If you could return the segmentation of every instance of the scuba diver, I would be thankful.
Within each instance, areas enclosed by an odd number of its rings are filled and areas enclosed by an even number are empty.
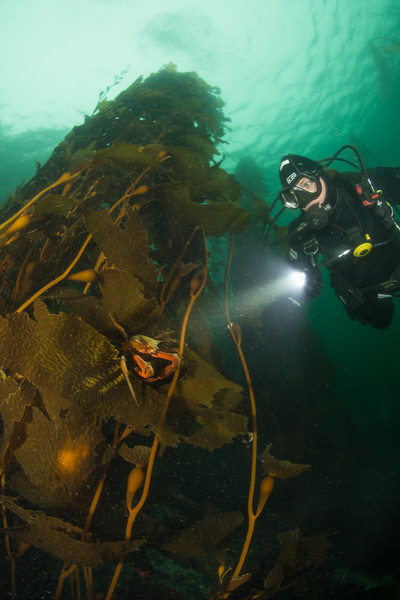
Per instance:
[[[331,285],[343,303],[350,318],[383,330],[391,324],[394,308],[392,297],[400,293],[400,223],[394,218],[393,207],[400,202],[400,168],[378,167],[367,170],[358,151],[353,146],[344,146],[331,158],[317,161],[298,155],[286,155],[281,160],[279,174],[283,186],[278,195],[283,207],[271,222],[266,233],[266,241],[272,227],[277,229],[276,220],[285,209],[301,209],[301,215],[290,223],[287,237],[290,241],[290,263],[305,274],[305,283],[296,300],[305,300],[320,294],[322,287],[321,267],[329,269]],[[327,168],[338,159],[351,165],[357,171],[339,172]],[[356,155],[360,165],[337,157],[345,148],[350,148]]]

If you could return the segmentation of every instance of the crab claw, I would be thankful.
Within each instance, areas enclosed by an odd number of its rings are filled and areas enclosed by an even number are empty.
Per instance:
[[[157,378],[158,379],[163,379],[168,377],[174,373],[180,364],[180,358],[178,354],[161,351],[157,351],[156,356],[159,358],[169,361],[170,364],[168,364],[162,369]]]
[[[135,369],[138,375],[149,382],[159,381],[168,377],[174,373],[180,364],[180,357],[178,353],[159,349],[159,347],[164,341],[158,340],[142,335],[135,335],[125,342],[124,349],[129,351],[136,364]],[[151,361],[150,358],[153,359],[160,359],[168,364],[157,364],[157,361]]]
[[[138,374],[145,379],[151,381],[154,374],[154,370],[151,364],[140,356],[134,353],[133,358],[137,366],[135,369]]]

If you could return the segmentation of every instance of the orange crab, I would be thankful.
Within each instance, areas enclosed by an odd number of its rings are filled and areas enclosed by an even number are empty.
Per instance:
[[[160,349],[160,345],[165,344],[164,340],[158,340],[142,335],[135,335],[125,341],[122,348],[130,353],[135,363],[135,370],[138,375],[149,382],[155,382],[166,378],[173,374],[180,364],[180,359],[179,354],[175,351],[168,351],[164,349]]]
[[[181,359],[176,349],[160,349],[160,345],[167,345],[172,341],[152,338],[142,335],[135,335],[129,338],[125,330],[117,321],[111,312],[109,316],[113,324],[122,334],[125,340],[122,346],[122,350],[130,354],[135,364],[134,368],[136,373],[146,381],[150,383],[164,379],[172,375],[180,365]],[[125,378],[133,398],[138,406],[140,406],[130,379],[125,355],[123,353],[120,360],[121,369]]]

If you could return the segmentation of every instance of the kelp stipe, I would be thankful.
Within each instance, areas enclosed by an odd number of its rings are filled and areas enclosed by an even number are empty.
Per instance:
[[[250,545],[254,530],[256,518],[260,515],[268,497],[263,491],[263,484],[261,484],[260,491],[260,498],[256,512],[253,506],[256,482],[258,429],[257,428],[257,413],[256,404],[251,377],[246,360],[241,347],[241,329],[239,324],[235,324],[231,322],[228,304],[228,280],[232,259],[234,244],[234,237],[232,236],[225,277],[224,294],[225,311],[227,320],[227,324],[238,353],[241,362],[245,377],[249,395],[252,421],[252,434],[251,469],[247,508],[248,526],[246,537],[243,546],[242,551],[225,591],[218,597],[223,598],[228,598],[231,591],[246,581],[251,575],[249,574],[241,575],[242,570]],[[273,490],[271,486],[268,495]]]
[[[180,364],[175,372],[169,387],[165,402],[158,426],[153,441],[145,475],[144,475],[142,467],[137,465],[130,475],[127,492],[129,516],[126,527],[125,540],[129,541],[131,536],[133,523],[146,502],[149,491],[155,459],[160,442],[162,429],[167,415],[168,408],[178,380],[180,372]],[[190,288],[190,300],[185,312],[181,328],[178,353],[182,361],[184,354],[184,350],[186,331],[191,311],[196,301],[203,291],[206,284],[208,271],[208,254],[205,233],[203,228],[202,233],[205,255],[205,260],[203,273],[200,278],[197,274],[192,278]],[[111,600],[123,565],[123,560],[119,560],[114,575],[106,596],[106,600]],[[144,484],[143,491],[141,496],[135,507],[132,508],[132,501],[135,494],[142,483]],[[198,228],[196,227],[188,242],[190,242],[193,235]]]
[[[278,461],[269,454],[269,445],[261,458],[263,469],[266,473],[259,486],[259,495],[256,509],[254,509],[254,499],[256,487],[256,483],[258,452],[258,436],[257,409],[251,376],[242,348],[242,334],[240,324],[231,322],[228,301],[228,282],[234,247],[234,238],[232,235],[226,270],[224,286],[224,301],[227,324],[240,359],[246,382],[250,402],[252,429],[252,441],[250,479],[247,506],[247,515],[248,519],[247,532],[237,564],[231,574],[231,567],[227,568],[220,564],[219,577],[222,589],[213,596],[214,600],[229,598],[231,592],[247,582],[251,578],[251,573],[241,573],[249,550],[254,531],[257,518],[261,515],[268,499],[274,488],[275,478],[286,478],[294,476],[310,468],[310,465],[299,465],[293,464],[288,461]],[[224,578],[228,579],[229,573],[229,582],[224,584]],[[264,592],[260,592],[261,597]],[[257,593],[254,597],[259,597]]]

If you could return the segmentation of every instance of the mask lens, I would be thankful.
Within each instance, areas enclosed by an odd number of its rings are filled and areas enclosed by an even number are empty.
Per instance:
[[[295,179],[291,185],[291,187],[297,190],[304,191],[310,193],[315,193],[317,186],[317,179],[312,176],[306,176],[301,174]]]

